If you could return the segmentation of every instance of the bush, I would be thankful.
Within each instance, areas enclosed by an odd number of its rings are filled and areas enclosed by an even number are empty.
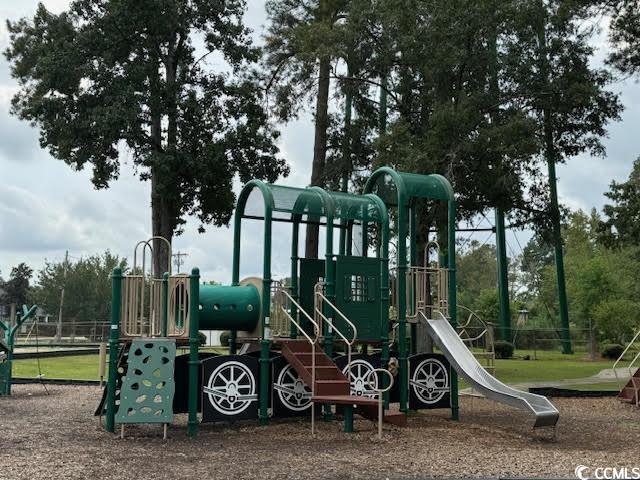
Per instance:
[[[207,337],[204,333],[200,332],[198,332],[199,340],[199,345],[201,346],[205,346],[207,342]]]
[[[617,360],[624,351],[624,347],[619,344],[606,344],[601,347],[601,351],[602,357],[608,359]]]
[[[221,346],[226,347],[230,346],[229,345],[230,336],[230,332],[228,331],[223,331],[220,336],[220,340]]]
[[[496,341],[494,344],[494,348],[495,354],[497,359],[509,359],[513,358],[514,349],[514,345],[512,343],[504,341]]]

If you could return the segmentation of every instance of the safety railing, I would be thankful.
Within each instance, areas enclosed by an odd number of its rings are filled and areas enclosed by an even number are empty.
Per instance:
[[[271,311],[270,325],[271,335],[274,337],[287,337],[290,335],[291,327],[291,323],[289,320],[289,314],[285,315],[282,313],[282,309],[289,310],[290,304],[288,300],[291,296],[290,294],[291,288],[282,281],[274,280],[271,285],[271,302],[272,306]]]
[[[335,331],[344,342],[347,347],[347,378],[351,379],[352,346],[357,338],[357,327],[322,293],[324,286],[321,282],[314,286],[314,303],[315,315],[321,319],[321,321],[317,323],[322,327],[324,321],[327,323],[330,332]],[[348,339],[336,326],[331,320],[324,315],[323,310],[323,304],[327,305],[351,328],[353,335],[351,339]],[[319,330],[322,332],[322,328]]]
[[[121,332],[124,337],[133,337],[152,336],[183,337],[188,335],[189,316],[189,293],[190,277],[185,274],[171,275],[171,245],[165,238],[156,236],[149,239],[138,242],[134,249],[132,273],[123,276],[122,283],[121,306]],[[168,262],[166,268],[169,277],[162,277],[160,272],[155,272],[153,267],[148,266],[147,249],[152,258],[153,254],[153,241],[163,242],[168,250]],[[141,248],[141,263],[138,265],[138,257]]]
[[[619,377],[617,368],[618,364],[622,361],[627,353],[630,349],[640,338],[640,329],[638,331],[619,357],[613,365],[613,369],[615,377],[620,389],[624,388],[623,387],[623,381]],[[638,362],[640,358],[640,350],[639,350],[627,367],[628,370],[631,377],[633,377],[633,368],[639,367]],[[638,393],[636,390],[636,398],[638,397]],[[635,388],[635,381],[634,386]]]
[[[311,391],[312,389],[312,398],[315,394],[316,376],[316,345],[320,339],[321,335],[321,331],[320,327],[316,322],[293,298],[286,290],[282,289],[277,293],[284,295],[291,303],[297,307],[298,319],[301,312],[314,327],[315,338],[312,338],[305,330],[300,323],[293,318],[284,306],[280,306],[281,311],[304,337],[311,344],[312,362],[311,368],[312,380]],[[315,402],[311,401],[311,425],[312,435],[315,435]]]
[[[374,381],[370,381],[370,376],[375,375],[377,380],[377,376],[380,372],[388,375],[389,379],[389,384],[385,387],[373,387],[377,394],[378,402],[378,438],[382,439],[383,422],[384,414],[384,407],[383,394],[388,391],[393,387],[394,381],[393,374],[389,370],[381,368],[376,368],[369,373],[367,377],[367,382],[375,385],[377,383]]]

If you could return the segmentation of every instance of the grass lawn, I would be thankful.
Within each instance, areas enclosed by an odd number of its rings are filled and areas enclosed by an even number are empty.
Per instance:
[[[40,359],[40,366],[44,378],[51,379],[94,380],[99,380],[98,371],[99,355],[77,355],[61,357],[46,357]],[[38,367],[36,359],[16,359],[13,365],[13,377],[36,378],[38,374]],[[228,348],[207,347],[199,351],[210,351],[218,353],[228,353]],[[188,349],[179,348],[177,354],[188,353]]]
[[[563,386],[559,388],[574,390],[585,391],[612,391],[616,392],[620,391],[619,383],[615,382],[600,382],[602,383],[579,384]]]
[[[514,384],[523,383],[532,383],[589,377],[603,369],[612,367],[613,361],[601,360],[594,362],[586,361],[584,353],[569,355],[553,352],[538,352],[538,360],[523,360],[521,357],[530,353],[518,350],[516,359],[508,360],[496,360],[496,377],[506,383]],[[45,378],[52,378],[82,380],[98,380],[98,355],[76,355],[65,357],[46,357],[40,359],[40,366]],[[19,359],[14,361],[14,376],[18,377],[35,378],[38,374],[37,359]],[[227,348],[208,348],[204,351],[213,351],[217,353],[227,353]],[[187,350],[180,349],[178,353],[186,353]],[[614,388],[616,385],[614,381],[609,387]]]

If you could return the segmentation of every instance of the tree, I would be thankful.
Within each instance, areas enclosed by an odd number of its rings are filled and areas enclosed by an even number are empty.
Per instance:
[[[13,99],[12,113],[40,127],[40,145],[75,169],[93,167],[92,182],[96,188],[106,188],[119,175],[121,151],[126,146],[141,180],[151,181],[152,233],[170,240],[178,233],[186,215],[196,215],[203,224],[223,225],[229,222],[235,200],[231,185],[236,173],[243,182],[256,177],[273,181],[288,171],[274,144],[277,134],[272,128],[262,105],[263,93],[251,68],[260,53],[251,44],[249,32],[242,22],[245,5],[243,0],[219,2],[172,0],[73,0],[68,11],[55,16],[40,4],[34,17],[7,23],[11,41],[5,55],[10,62],[12,75],[20,82],[20,89]],[[154,274],[161,275],[168,263],[168,251],[162,242],[154,242]],[[206,59],[210,56],[223,65],[216,72],[206,69]]]
[[[267,0],[266,8],[269,19],[269,24],[266,36],[266,67],[272,72],[268,87],[274,92],[276,113],[280,119],[285,121],[297,116],[305,104],[310,101],[315,102],[313,161],[310,181],[311,185],[324,186],[326,182],[326,171],[328,133],[330,124],[329,103],[332,63],[339,55],[337,24],[347,0]],[[306,256],[310,258],[317,258],[319,229],[317,225],[307,225]]]
[[[493,290],[495,294],[497,282],[496,255],[496,246],[489,244],[481,245],[475,240],[470,243],[469,250],[459,254],[456,263],[457,278],[459,278],[457,285],[459,291],[458,298],[459,303],[473,310],[477,309],[479,305],[479,300],[483,292]]]
[[[609,7],[609,13],[611,14],[610,33],[610,39],[613,47],[609,58],[610,63],[614,65],[617,69],[626,74],[636,74],[640,72],[640,5],[637,0],[605,0],[605,5]]]
[[[105,322],[109,320],[111,307],[111,287],[110,274],[116,266],[126,270],[126,261],[107,251],[101,255],[94,255],[80,259],[76,262],[46,262],[44,268],[38,272],[37,283],[32,295],[35,301],[46,311],[50,313],[58,312],[60,305],[60,292],[64,287],[65,293],[63,316],[63,322]]]
[[[640,246],[640,226],[637,220],[640,215],[640,156],[634,162],[632,171],[627,181],[619,183],[614,180],[610,185],[610,190],[604,194],[613,203],[604,205],[603,210],[606,219],[599,222],[599,231],[601,240],[609,246]]]
[[[30,280],[33,274],[33,270],[25,263],[23,262],[12,268],[8,281],[0,281],[0,288],[3,293],[2,298],[0,298],[0,302],[18,307],[27,304],[28,294],[29,296]]]

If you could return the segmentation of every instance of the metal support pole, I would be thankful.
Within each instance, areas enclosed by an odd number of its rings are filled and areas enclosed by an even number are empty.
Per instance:
[[[298,255],[299,243],[299,223],[298,218],[293,218],[292,233],[291,265],[291,297],[297,302],[299,298],[298,291],[298,267],[299,259]],[[297,319],[298,315],[297,308],[295,304],[291,301],[290,310],[290,314],[292,318]],[[294,339],[297,338],[297,328],[295,324],[291,323],[290,326],[290,338]]]
[[[354,431],[353,424],[353,414],[354,408],[352,404],[344,405],[344,432],[348,433],[352,433]]]
[[[112,273],[112,291],[111,314],[111,322],[109,340],[109,364],[106,405],[105,430],[113,433],[115,428],[115,403],[117,376],[118,347],[120,326],[121,304],[122,270],[118,267],[115,267]]]
[[[200,389],[198,372],[200,367],[199,354],[199,311],[200,303],[199,299],[200,283],[200,274],[198,268],[193,268],[191,272],[190,281],[189,316],[189,360],[188,364],[189,372],[188,403],[188,423],[187,434],[191,437],[195,436],[198,430],[198,419],[197,414],[198,400],[198,396]]]
[[[417,213],[415,204],[410,206],[410,266],[417,266]],[[417,323],[412,323],[410,326],[411,341],[410,348],[410,354],[417,354]],[[410,303],[411,309],[410,313],[412,316],[417,313],[413,310],[415,306],[414,298],[411,298]],[[412,297],[415,297],[415,288],[411,288],[411,293]]]
[[[401,412],[408,412],[408,374],[407,333],[406,300],[407,249],[406,247],[407,235],[407,206],[405,202],[398,204],[398,277],[398,322],[399,378],[399,408]]]
[[[500,311],[500,337],[502,341],[511,342],[511,317],[509,297],[508,276],[508,262],[506,248],[506,242],[504,214],[502,208],[495,208],[496,237],[497,257],[498,279],[498,287]]]
[[[563,247],[561,234],[560,217],[557,192],[557,183],[555,165],[554,159],[549,155],[547,156],[550,190],[553,229],[554,249],[557,278],[557,282],[560,316],[563,354],[572,354],[572,347],[571,340],[565,277],[563,254]]]
[[[267,425],[269,420],[268,413],[269,391],[269,372],[270,360],[269,356],[270,344],[270,319],[271,297],[271,261],[272,239],[272,211],[265,208],[264,232],[263,247],[264,251],[263,258],[263,282],[262,309],[263,315],[261,325],[260,356],[259,360],[260,376],[259,417],[259,425]]]
[[[448,202],[448,246],[447,250],[449,277],[449,310],[450,322],[455,331],[458,325],[457,318],[457,301],[456,278],[456,257],[455,253],[456,229],[456,207],[454,199]],[[459,418],[459,405],[458,378],[456,370],[452,368],[450,373],[451,383],[450,389],[451,403],[451,419],[457,421]]]

